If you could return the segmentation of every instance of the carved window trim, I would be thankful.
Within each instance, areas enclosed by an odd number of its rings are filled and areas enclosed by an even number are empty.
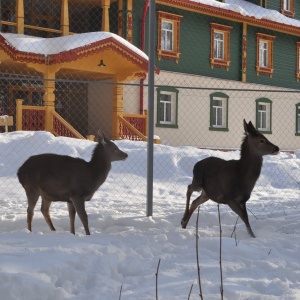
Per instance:
[[[211,43],[210,60],[211,68],[217,67],[222,68],[226,68],[227,72],[229,70],[230,62],[230,31],[233,27],[214,23],[210,23],[211,31]],[[216,46],[215,37],[215,33],[220,33],[223,37],[223,59],[221,59],[217,57],[215,57],[215,44]]]
[[[281,0],[281,13],[286,16],[289,17],[294,18],[295,14],[295,1],[293,0]]]
[[[169,59],[170,60],[175,60],[177,64],[178,62],[181,54],[179,49],[180,47],[180,21],[182,17],[183,16],[168,13],[160,11],[157,12],[158,22],[158,44],[157,48],[158,60],[161,60],[161,58]],[[172,37],[173,41],[172,50],[167,50],[162,48],[162,33],[163,29],[162,26],[163,22],[165,22],[172,23],[173,27],[173,33]]]
[[[256,63],[256,71],[257,75],[269,75],[272,79],[272,77],[274,70],[274,42],[275,36],[268,35],[259,33],[257,33],[257,42]],[[267,47],[263,50],[266,50],[267,58],[266,65],[262,65],[261,62],[264,61],[261,52],[261,46],[264,45]]]

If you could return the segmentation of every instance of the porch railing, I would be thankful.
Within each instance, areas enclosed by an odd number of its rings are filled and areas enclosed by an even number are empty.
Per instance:
[[[133,123],[137,124],[139,122],[140,124],[145,123],[146,117],[143,115],[136,115],[139,116],[144,116],[142,117],[136,117],[138,118],[134,119],[133,115],[130,115],[130,119],[128,120],[126,119],[126,115],[122,117],[123,116],[118,115],[119,125],[119,137],[122,139],[126,139],[138,141],[147,141],[147,136],[144,134],[146,134],[145,130],[144,132],[139,131],[130,121],[134,120],[135,122]],[[139,127],[141,128],[144,126],[142,125]]]
[[[55,111],[53,111],[53,134],[57,136],[62,136],[76,138],[85,139],[85,137],[83,136],[63,118]]]
[[[16,116],[16,129],[19,130],[37,131],[41,131],[45,130],[46,112],[46,106],[31,106],[23,105],[21,99],[17,99]],[[63,136],[82,139],[85,139],[76,129],[65,120],[55,111],[51,111],[53,123],[52,129],[52,133],[56,136]]]
[[[123,114],[123,117],[119,115],[118,117],[119,123],[119,137],[122,139],[126,139],[138,141],[147,141],[148,129],[147,127],[148,123],[148,118],[147,111],[144,112],[146,113],[142,115],[134,114]],[[160,144],[160,140],[161,139],[158,138],[154,139],[154,143],[159,144]]]
[[[23,106],[22,104],[22,100],[17,100],[16,115],[16,129],[18,130],[39,131],[45,130],[45,107],[35,106]]]
[[[45,127],[46,119],[46,106],[31,106],[23,105],[21,99],[18,99],[16,109],[16,130],[40,131],[47,130]],[[140,141],[147,141],[147,112],[143,115],[125,114],[122,116],[118,115],[119,127],[119,138]],[[51,131],[56,136],[63,136],[82,139],[86,139],[79,132],[60,115],[55,111],[53,110],[49,112],[51,114],[50,119],[53,121]],[[155,139],[154,143],[160,144],[160,139]],[[88,136],[87,139],[93,139],[93,136]]]

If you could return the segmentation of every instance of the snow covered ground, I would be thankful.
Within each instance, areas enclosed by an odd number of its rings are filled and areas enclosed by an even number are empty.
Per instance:
[[[155,299],[155,275],[159,259],[161,260],[158,276],[158,298],[162,300],[187,300],[192,283],[194,285],[189,299],[200,299],[197,281],[196,247],[195,231],[197,213],[194,214],[186,230],[180,229],[180,222],[184,211],[186,187],[191,181],[192,169],[195,162],[210,155],[231,159],[239,157],[239,151],[223,152],[197,149],[190,147],[174,147],[155,145],[154,213],[152,218],[145,217],[146,205],[146,142],[118,141],[118,146],[130,156],[125,162],[115,162],[107,180],[86,206],[89,217],[91,236],[85,236],[81,222],[76,218],[76,236],[70,234],[67,207],[65,203],[54,203],[51,208],[52,219],[57,231],[51,233],[39,210],[39,201],[33,221],[33,233],[26,230],[26,199],[24,191],[16,177],[17,168],[31,155],[46,152],[51,152],[81,157],[88,161],[95,144],[89,141],[55,137],[46,132],[14,132],[0,134],[0,298],[7,300],[77,299],[102,300],[119,299],[122,285],[121,299],[140,300]],[[256,217],[249,213],[251,226],[257,238],[253,239],[248,236],[244,224],[238,221],[235,240],[231,236],[237,216],[225,206],[220,206],[223,235],[222,240],[222,253],[224,298],[246,300],[300,299],[300,186],[300,151],[293,154],[281,153],[277,156],[265,157],[262,174],[247,205]],[[204,299],[220,299],[219,238],[219,224],[216,204],[210,201],[201,206],[199,220],[199,253],[203,294]]]

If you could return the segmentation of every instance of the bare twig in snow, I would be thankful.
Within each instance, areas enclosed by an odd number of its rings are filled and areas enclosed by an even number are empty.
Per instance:
[[[239,217],[240,216],[238,216],[235,224],[233,230],[232,235],[231,233],[231,238],[232,238],[234,233],[235,233],[237,225],[237,224]]]
[[[201,284],[200,269],[199,256],[198,245],[199,237],[198,230],[199,218],[199,214],[200,206],[198,206],[198,211],[196,223],[196,250],[197,266],[198,277],[198,281],[200,296],[201,300],[203,300],[202,288]]]
[[[237,246],[239,242],[237,240],[236,230],[237,224],[239,217],[238,215],[236,222],[234,226],[233,233],[232,231],[231,237],[231,239],[233,235],[234,235],[236,246]]]
[[[219,259],[220,267],[220,274],[221,284],[220,289],[221,299],[223,300],[223,292],[224,294],[223,286],[223,282],[222,265],[222,233],[221,220],[220,213],[219,202],[218,205],[218,216],[219,220],[220,236],[220,255]]]
[[[193,288],[193,284],[192,284],[189,292],[188,299],[189,300],[190,298],[191,293]]]
[[[258,221],[258,218],[247,206],[247,210],[250,211],[250,212]]]
[[[121,300],[122,289],[123,285],[121,285],[119,297],[119,300]]]
[[[158,300],[158,273],[160,265],[161,259],[159,259],[157,267],[157,271],[155,275],[156,275],[156,300]]]

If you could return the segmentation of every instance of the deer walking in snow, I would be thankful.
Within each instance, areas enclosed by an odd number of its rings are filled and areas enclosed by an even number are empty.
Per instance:
[[[98,142],[93,151],[92,157],[89,162],[79,158],[74,158],[66,155],[48,154],[42,154],[30,157],[18,170],[17,175],[20,182],[25,190],[28,201],[27,216],[28,230],[32,231],[32,221],[34,213],[34,209],[40,196],[42,199],[41,211],[47,223],[51,230],[56,231],[52,223],[49,212],[51,202],[56,201],[60,201],[67,202],[70,221],[70,232],[75,234],[74,220],[77,213],[85,229],[86,235],[90,235],[88,223],[88,217],[85,208],[85,201],[90,201],[95,192],[105,181],[111,168],[111,162],[115,161],[124,160],[129,156],[122,151],[111,141],[106,138],[103,133],[98,133]]]
[[[188,185],[187,192],[186,207],[184,215],[181,222],[182,228],[186,228],[190,218],[197,207],[210,199],[217,203],[226,204],[240,217],[245,224],[248,232],[251,237],[255,237],[250,225],[246,207],[246,203],[249,199],[252,191],[259,176],[261,171],[263,160],[263,156],[269,154],[274,155],[279,153],[279,147],[273,144],[263,135],[256,130],[251,121],[247,124],[244,119],[245,137],[241,146],[241,155],[239,160],[231,160],[227,161],[216,157],[208,157],[196,163],[193,170],[193,178],[192,183]],[[194,200],[189,208],[189,205],[191,196],[194,191],[201,192],[201,195]]]

